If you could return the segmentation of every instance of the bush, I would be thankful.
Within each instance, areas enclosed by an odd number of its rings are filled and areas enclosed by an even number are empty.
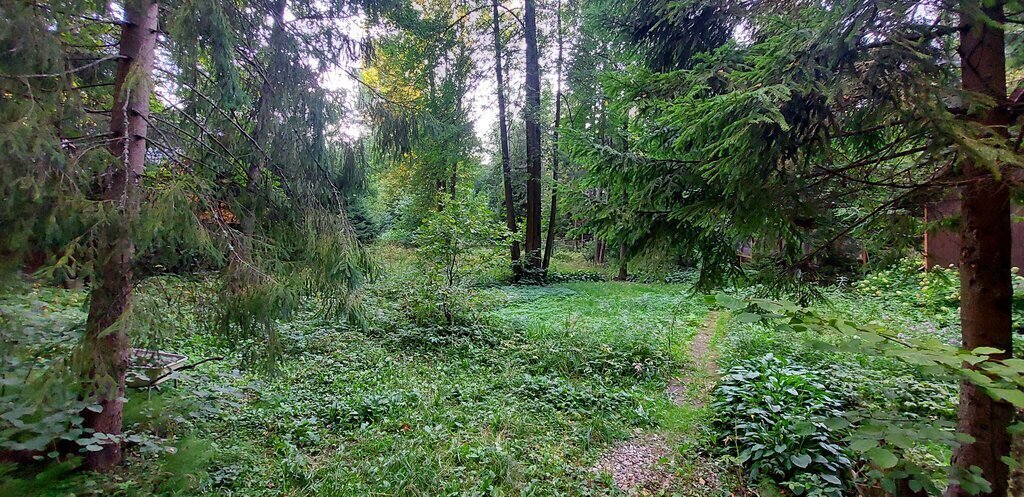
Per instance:
[[[842,416],[842,401],[832,395],[810,370],[768,354],[760,358],[743,361],[725,375],[715,393],[714,409],[720,415],[719,424],[726,436],[723,446],[735,448],[737,461],[745,467],[750,478],[755,480],[766,479],[799,495],[822,496],[840,496],[847,486],[843,479],[852,465],[845,449],[837,442],[845,436],[825,421]]]
[[[920,258],[905,258],[890,268],[872,273],[856,284],[857,288],[866,296],[880,298],[897,311],[908,309],[917,322],[932,322],[939,327],[959,327],[960,283],[957,268],[934,267],[929,271],[923,271]],[[1012,284],[1014,292],[1013,303],[1013,328],[1019,333],[1024,332],[1024,278],[1019,273],[1019,268],[1013,268]]]
[[[550,271],[547,275],[547,283],[551,284],[569,282],[602,282],[608,280],[607,276],[601,272],[596,270],[576,270],[574,271]]]
[[[426,216],[422,225],[416,233],[417,248],[416,253],[424,283],[421,289],[429,305],[419,307],[417,313],[423,320],[452,325],[463,318],[461,310],[472,306],[470,293],[465,290],[468,282],[478,275],[495,269],[505,264],[504,251],[512,236],[503,226],[495,222],[493,213],[488,210],[485,200],[481,196],[461,191],[455,196],[441,195],[442,209]]]

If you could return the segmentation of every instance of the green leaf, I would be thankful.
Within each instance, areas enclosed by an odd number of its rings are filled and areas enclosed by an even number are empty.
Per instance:
[[[1015,470],[1021,467],[1021,463],[1014,458],[1009,456],[1002,456],[1001,459],[1011,470]]]
[[[848,322],[843,320],[837,320],[835,324],[836,329],[840,331],[847,334],[852,334],[858,330]]]
[[[1024,393],[1020,390],[996,388],[989,388],[988,391],[992,397],[998,400],[1003,400],[1012,404],[1018,408],[1024,408]]]
[[[979,347],[972,350],[973,354],[994,355],[1003,353],[1003,350],[991,347]]]
[[[762,316],[753,313],[749,313],[745,312],[740,314],[736,316],[735,320],[740,323],[752,323],[760,321],[762,318]]]
[[[914,445],[914,441],[904,433],[892,433],[886,437],[886,442],[902,449],[910,449]]]
[[[836,431],[844,429],[850,427],[850,422],[843,418],[836,417],[838,418],[830,418],[825,420],[824,424],[829,430]]]
[[[850,444],[850,448],[856,452],[862,453],[867,451],[878,446],[878,441],[875,439],[857,439]]]
[[[799,455],[795,455],[790,458],[791,462],[796,466],[800,468],[807,468],[810,464],[812,459],[809,455],[805,454],[801,454]]]
[[[739,308],[745,307],[745,303],[731,296],[724,294],[717,294],[715,297],[715,301],[717,304],[732,310],[741,309]]]
[[[897,456],[887,449],[880,447],[876,447],[869,450],[864,454],[872,463],[882,469],[888,469],[894,467],[898,462]]]

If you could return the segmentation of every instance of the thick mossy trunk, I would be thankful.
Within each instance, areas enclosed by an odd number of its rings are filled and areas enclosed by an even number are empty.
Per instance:
[[[87,469],[100,471],[108,470],[120,462],[122,457],[121,446],[116,436],[121,433],[125,379],[130,351],[127,324],[132,298],[132,283],[135,248],[132,233],[132,226],[138,216],[140,197],[139,187],[145,164],[151,82],[158,23],[158,2],[142,0],[125,4],[125,20],[120,41],[120,55],[115,80],[113,109],[111,115],[111,134],[114,138],[109,149],[118,162],[106,172],[102,182],[102,198],[116,209],[102,228],[100,252],[102,267],[92,292],[84,340],[76,360],[82,371],[87,392],[99,407],[90,407],[83,412],[85,428],[115,436],[112,442],[102,446],[102,450],[85,453],[84,465]]]
[[[1012,346],[1011,315],[1011,223],[1009,186],[984,167],[967,158],[963,164],[963,185],[961,189],[961,251],[960,262],[962,339],[964,348],[993,347],[1007,352],[996,358],[1009,358]],[[965,90],[991,97],[995,105],[983,112],[970,116],[973,121],[988,127],[992,134],[1005,134],[1010,121],[1006,105],[1005,46],[1003,28],[1003,7],[1000,3],[983,8],[981,2],[968,0],[961,3],[964,27],[961,34],[962,85]],[[1003,497],[1007,494],[1009,468],[1001,458],[1010,454],[1010,435],[1006,432],[1014,414],[1011,404],[994,400],[972,382],[962,382],[957,430],[972,437],[975,441],[957,447],[951,463],[960,471],[967,472],[973,467],[981,468],[982,476],[991,484],[992,491],[983,495]],[[963,487],[954,483],[946,491],[947,496],[971,495]],[[980,18],[975,12],[983,12],[989,19]]]

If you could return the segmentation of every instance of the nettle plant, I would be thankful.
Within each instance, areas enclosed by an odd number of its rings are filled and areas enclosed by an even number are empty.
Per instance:
[[[922,376],[973,383],[994,399],[1007,402],[1019,409],[1024,409],[1024,358],[997,359],[1004,352],[988,346],[967,350],[928,336],[911,337],[876,323],[859,323],[827,315],[814,308],[784,300],[740,299],[722,294],[708,298],[709,302],[729,309],[738,321],[778,327],[783,332],[812,332],[845,337],[837,347],[838,351],[890,357],[916,368]],[[970,471],[958,471],[946,462],[922,463],[919,456],[928,446],[943,445],[951,447],[974,441],[968,436],[955,432],[953,424],[940,420],[921,420],[890,412],[883,413],[854,409],[824,421],[828,427],[847,432],[844,443],[862,463],[862,472],[892,494],[902,488],[934,494],[940,491],[936,483],[946,476],[972,494],[990,491],[990,485],[975,467]],[[1007,436],[1024,432],[1024,422],[1017,422],[1009,427]],[[1013,469],[1020,463],[1004,456],[1003,461]]]
[[[454,325],[461,309],[472,301],[472,296],[466,284],[473,277],[502,267],[505,262],[503,252],[510,242],[512,236],[505,227],[495,221],[496,217],[489,208],[484,197],[461,189],[453,196],[446,193],[440,194],[438,210],[427,215],[415,236],[417,259],[424,272],[422,279],[425,291],[436,297],[423,312],[428,321],[439,321],[441,317],[446,324]]]

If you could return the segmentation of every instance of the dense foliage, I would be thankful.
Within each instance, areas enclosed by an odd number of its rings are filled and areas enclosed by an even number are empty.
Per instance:
[[[727,422],[723,429],[728,435],[724,445],[738,449],[737,463],[748,466],[751,479],[768,478],[797,495],[828,496],[843,495],[844,481],[852,463],[840,444],[842,433],[831,428],[825,421],[841,415],[843,402],[832,393],[812,371],[769,353],[759,358],[746,360],[729,370],[722,378],[716,395],[715,410]]]
[[[1024,7],[1018,0],[767,1],[609,0],[266,0],[9,0],[0,11],[0,493],[32,495],[791,495],[996,495],[1024,493],[1024,282],[1014,245],[1020,198]]]

